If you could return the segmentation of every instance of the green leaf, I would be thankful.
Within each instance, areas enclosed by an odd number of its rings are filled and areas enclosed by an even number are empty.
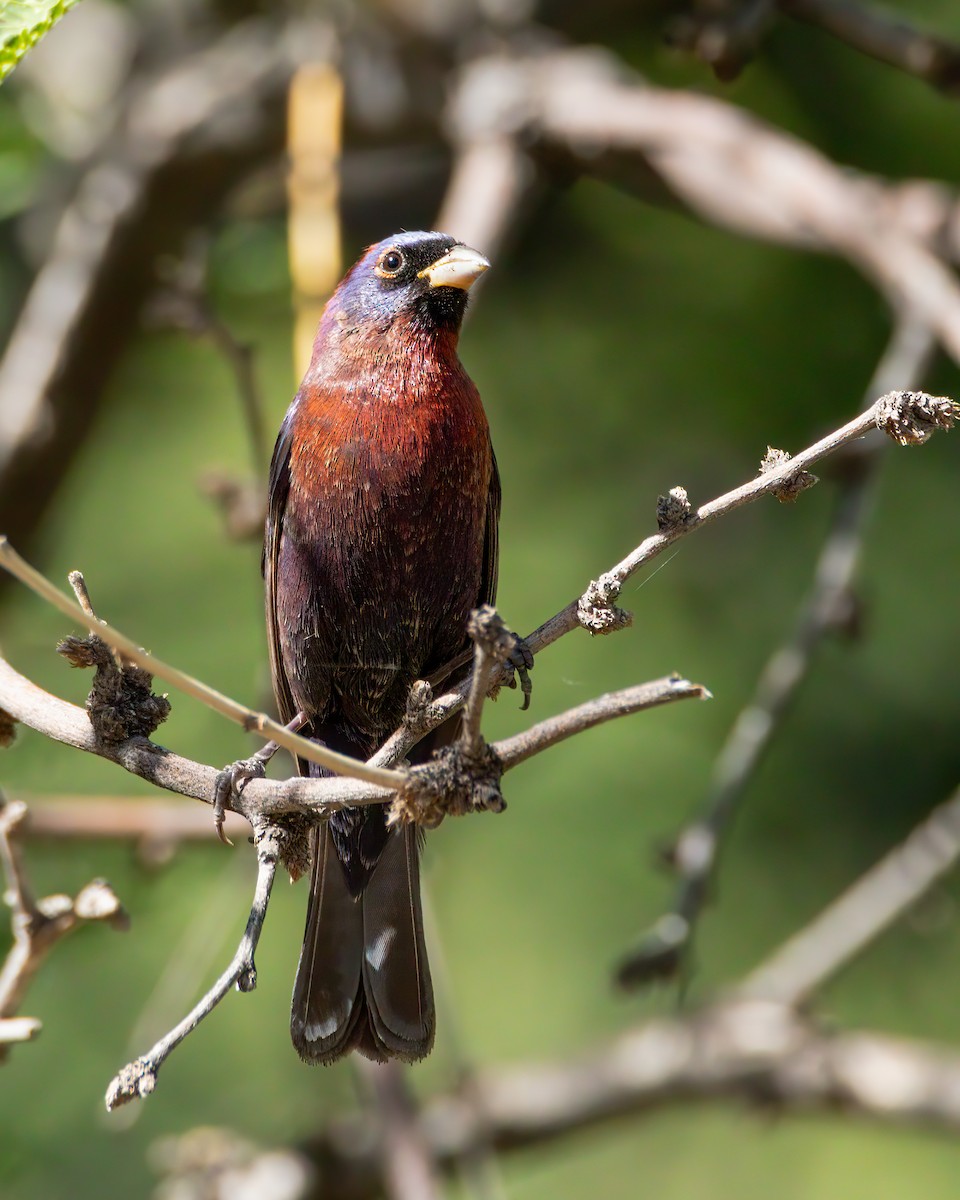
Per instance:
[[[78,0],[0,0],[0,82],[8,75],[32,46],[75,4]]]

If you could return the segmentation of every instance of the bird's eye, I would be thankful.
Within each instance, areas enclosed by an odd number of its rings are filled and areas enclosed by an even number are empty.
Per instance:
[[[391,248],[382,254],[375,269],[377,274],[385,278],[395,277],[401,270],[406,263],[401,252],[395,248]]]

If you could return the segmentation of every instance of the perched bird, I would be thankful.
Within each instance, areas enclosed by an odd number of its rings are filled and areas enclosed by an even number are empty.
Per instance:
[[[283,422],[272,459],[264,554],[268,635],[275,696],[283,721],[305,714],[303,733],[341,751],[366,760],[402,721],[411,683],[432,676],[441,684],[458,677],[443,668],[463,654],[469,611],[495,599],[500,486],[487,421],[477,389],[459,361],[456,348],[469,288],[490,265],[480,254],[440,232],[404,232],[369,248],[343,279],[322,313],[308,370]],[[385,806],[374,805],[338,811],[315,830],[309,906],[291,1011],[291,1038],[304,1061],[330,1063],[352,1049],[374,1060],[417,1060],[430,1053],[436,1016],[422,927],[418,837],[413,827],[387,828]],[[418,762],[457,734],[455,719],[424,740],[410,756]],[[300,774],[324,774],[322,767],[300,760]]]

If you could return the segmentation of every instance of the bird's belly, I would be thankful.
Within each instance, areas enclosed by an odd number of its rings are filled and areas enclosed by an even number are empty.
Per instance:
[[[488,453],[454,458],[425,470],[371,469],[331,473],[323,490],[313,487],[310,499],[291,494],[284,524],[278,577],[286,582],[277,595],[281,649],[297,706],[329,720],[338,718],[369,735],[371,742],[393,730],[402,718],[410,684],[447,663],[466,643],[466,621],[479,596],[490,467]]]

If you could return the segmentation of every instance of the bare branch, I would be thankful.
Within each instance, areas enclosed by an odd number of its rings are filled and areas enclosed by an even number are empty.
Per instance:
[[[103,743],[96,738],[86,711],[52,695],[18,673],[0,657],[0,694],[13,717],[45,736],[107,759],[158,787],[213,804],[219,769],[183,758],[142,737],[132,737],[120,743]],[[341,778],[313,779],[294,777],[284,781],[252,780],[234,803],[234,810],[253,822],[259,816],[269,817],[286,812],[322,814],[342,806],[378,802],[390,799],[393,792],[356,780]]]
[[[240,340],[218,313],[209,294],[208,279],[208,237],[200,236],[192,239],[185,254],[164,271],[163,285],[149,303],[147,315],[152,326],[173,328],[194,338],[205,338],[220,355],[233,377],[249,446],[253,476],[242,479],[214,468],[205,472],[200,482],[202,489],[220,508],[228,535],[238,540],[262,538],[267,502],[265,483],[269,461],[263,398],[254,367],[255,355],[253,346]]]
[[[403,727],[366,764],[329,752],[146,654],[134,642],[84,612],[25,562],[0,538],[0,565],[5,565],[53,604],[150,672],[199,697],[261,735],[316,761],[334,762],[348,779],[252,780],[232,806],[251,820],[291,811],[326,812],[341,806],[384,801],[401,788],[413,796],[419,787],[431,791],[431,763],[406,771],[383,771],[383,765],[398,762],[427,729],[435,727],[462,706],[470,689],[469,681],[429,704],[429,719],[414,729]],[[922,440],[933,427],[947,427],[955,417],[954,402],[917,393],[902,393],[882,398],[864,414],[790,460],[705,505],[683,521],[647,539],[594,586],[610,604],[625,579],[679,537],[762,495],[776,492],[814,461],[863,435],[881,419],[891,423],[895,439]],[[171,754],[141,737],[107,745],[97,740],[84,713],[34,686],[0,658],[0,709],[48,736],[103,756],[159,786],[210,802],[215,798],[217,771]],[[536,653],[577,627],[581,601],[575,600],[523,641]]]
[[[211,989],[181,1022],[146,1053],[123,1068],[108,1087],[105,1099],[107,1109],[111,1110],[138,1098],[144,1098],[155,1090],[157,1074],[168,1056],[220,1002],[234,985],[242,992],[254,991],[257,980],[254,958],[266,914],[280,852],[281,831],[274,826],[266,824],[257,830],[256,838],[258,873],[253,901],[245,930],[233,960]]]
[[[669,853],[669,862],[680,878],[673,904],[642,938],[638,947],[624,958],[617,970],[617,982],[628,987],[675,976],[689,956],[699,918],[707,901],[716,871],[722,839],[738,810],[747,787],[809,669],[815,651],[825,636],[850,618],[851,590],[859,558],[863,531],[871,506],[873,476],[885,440],[878,437],[855,443],[847,452],[857,460],[841,473],[836,513],[816,565],[811,592],[800,610],[793,630],[761,671],[753,698],[736,720],[715,763],[708,791],[700,816],[681,831]],[[933,340],[929,330],[906,316],[898,325],[867,389],[867,401],[888,391],[895,383],[919,380],[933,350]]]
[[[850,0],[779,0],[779,7],[789,15],[818,26],[863,53],[915,76],[953,96],[960,93],[960,45],[938,36],[917,30],[899,16],[893,17],[876,7]]]
[[[559,742],[611,719],[688,698],[710,699],[710,692],[704,687],[677,676],[669,676],[662,679],[603,695],[538,724],[523,732],[497,742],[494,748],[506,771]]]
[[[489,693],[497,668],[505,662],[512,649],[514,641],[496,610],[492,605],[485,605],[472,613],[468,625],[468,633],[474,644],[474,659],[473,670],[469,680],[469,690],[464,706],[461,742],[464,752],[468,755],[476,755],[479,751],[483,742],[480,726],[484,704]]]
[[[590,623],[585,614],[594,619],[599,606],[612,609],[623,585],[640,567],[646,565],[681,537],[766,494],[774,494],[801,472],[821,459],[870,432],[884,418],[886,397],[882,397],[862,414],[802,452],[744,484],[693,511],[688,517],[647,538],[620,562],[593,582],[584,596],[574,601],[525,639],[533,652],[538,652],[580,623]],[[913,411],[913,393],[890,394],[899,396],[899,407],[905,414]],[[943,401],[941,408],[945,420],[956,420],[956,411],[952,401]]]
[[[503,132],[522,137],[532,153],[557,170],[610,179],[649,199],[677,201],[707,222],[748,236],[837,254],[860,270],[898,310],[911,310],[932,329],[953,358],[960,362],[960,286],[948,266],[895,202],[887,184],[837,166],[810,146],[717,99],[657,88],[626,71],[616,57],[594,50],[578,49],[513,59],[497,56],[477,60],[469,67],[477,94],[509,94]],[[936,225],[947,221],[953,206],[926,189],[933,207],[946,210]]]
[[[34,838],[116,840],[136,842],[152,861],[165,856],[181,841],[212,841],[216,835],[208,813],[196,805],[141,796],[51,795],[26,795],[18,791],[17,798],[27,804],[28,812],[22,829]],[[227,816],[227,832],[237,838],[249,835],[250,827],[244,818],[231,812]]]
[[[448,1168],[484,1138],[500,1153],[547,1145],[576,1132],[684,1103],[733,1101],[797,1115],[835,1112],[888,1126],[938,1128],[954,1136],[960,1129],[960,1056],[952,1048],[863,1032],[828,1035],[787,1007],[754,999],[717,1005],[687,1018],[651,1020],[577,1059],[519,1066],[477,1074],[469,1100],[454,1093],[435,1099],[425,1107],[421,1125],[436,1162]],[[301,1149],[319,1175],[317,1191],[330,1200],[360,1200],[380,1194],[380,1143],[369,1140],[369,1126],[361,1117],[335,1123]]]
[[[153,675],[162,679],[265,739],[275,741],[297,755],[319,763],[338,773],[388,787],[397,787],[404,782],[404,773],[368,766],[360,761],[327,749],[319,744],[298,736],[266,715],[249,709],[196,679],[147,653],[132,640],[70,600],[15,552],[5,537],[0,536],[0,565],[48,602],[94,633],[115,650]]]
[[[165,272],[161,289],[150,302],[148,313],[151,323],[169,326],[197,338],[207,338],[221,356],[233,375],[250,449],[252,467],[258,478],[264,478],[270,461],[263,410],[264,406],[253,365],[254,353],[252,346],[239,340],[215,309],[208,290],[208,238],[202,237],[192,240],[185,255]]]
[[[8,802],[0,795],[0,859],[6,883],[6,898],[12,910],[13,943],[0,970],[0,1056],[3,1044],[28,1039],[39,1031],[40,1023],[30,1018],[13,1019],[31,981],[49,952],[59,940],[86,921],[106,921],[116,928],[126,928],[127,919],[115,894],[105,881],[97,880],[87,885],[74,899],[62,894],[36,900],[29,885],[17,842],[17,836],[26,815],[26,806],[18,801]]]
[[[855,883],[808,926],[789,939],[770,959],[752,972],[738,990],[742,994],[798,1006],[913,905],[955,864],[960,854],[960,789],[947,801],[938,807],[898,846]]]
[[[32,1040],[42,1030],[42,1024],[38,1019],[25,1017],[0,1018],[0,1047],[5,1047],[10,1044]]]

